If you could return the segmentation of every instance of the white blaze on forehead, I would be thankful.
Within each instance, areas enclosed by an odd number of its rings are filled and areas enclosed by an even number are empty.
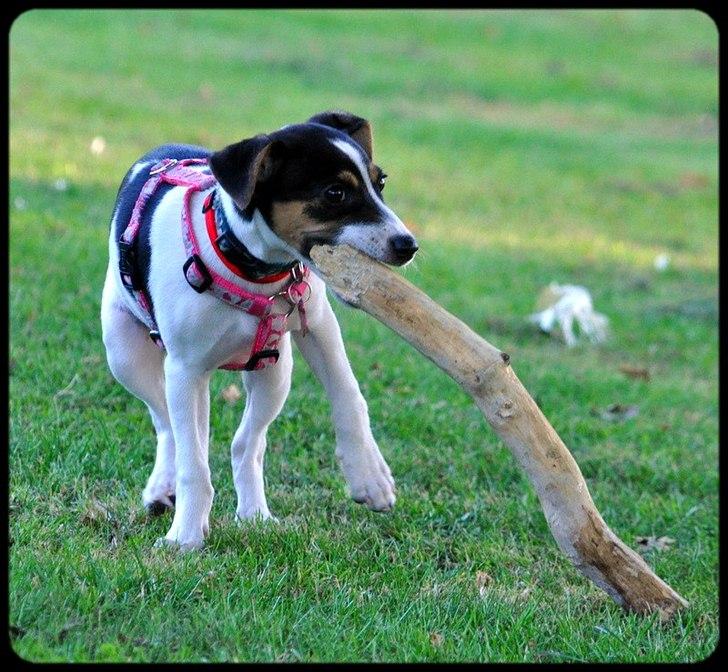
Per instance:
[[[394,212],[384,203],[379,195],[375,190],[372,184],[369,173],[358,149],[350,143],[340,139],[330,141],[330,142],[350,158],[357,168],[366,187],[374,202],[378,207],[384,216],[382,223],[388,235],[411,235],[404,224]],[[344,228],[343,233],[339,236],[339,240],[343,241],[347,234],[357,229],[357,225],[349,225]],[[353,234],[358,237],[359,234]],[[345,232],[348,228],[349,232]]]
[[[366,166],[363,161],[359,152],[354,146],[343,140],[337,139],[331,141],[333,145],[346,154],[354,163],[360,172],[362,179],[374,201],[390,213],[392,212],[383,202],[374,189]]]

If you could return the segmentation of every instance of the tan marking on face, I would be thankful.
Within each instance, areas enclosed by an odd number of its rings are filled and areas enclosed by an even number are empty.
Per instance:
[[[341,226],[340,221],[333,221],[323,222],[313,219],[304,212],[308,201],[287,201],[285,202],[274,202],[272,208],[272,217],[271,227],[278,236],[298,250],[303,252],[303,244],[308,237],[315,236],[325,237],[334,235]]]
[[[370,178],[373,185],[376,185],[380,174],[380,170],[375,164],[371,163],[368,169]]]
[[[355,174],[347,170],[345,170],[340,172],[337,176],[338,180],[347,184],[353,188],[357,190],[360,186],[360,180]]]

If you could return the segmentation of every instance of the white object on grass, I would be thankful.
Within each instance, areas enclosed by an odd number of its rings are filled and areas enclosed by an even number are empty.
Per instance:
[[[106,143],[103,137],[99,136],[95,136],[90,145],[90,149],[91,153],[98,156],[103,153],[106,147]]]
[[[666,270],[670,263],[670,258],[668,254],[664,253],[660,253],[655,257],[654,261],[654,265],[655,269],[661,272]]]
[[[577,341],[573,327],[575,320],[582,333],[595,343],[605,340],[607,332],[608,318],[604,315],[594,311],[591,296],[587,289],[581,286],[571,285],[561,285],[553,282],[543,290],[539,298],[539,306],[541,310],[529,316],[528,320],[536,324],[543,331],[551,334],[558,325],[568,347],[573,347]]]

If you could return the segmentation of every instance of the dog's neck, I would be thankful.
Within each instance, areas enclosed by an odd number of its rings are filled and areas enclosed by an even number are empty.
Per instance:
[[[250,253],[260,261],[270,265],[280,266],[303,260],[296,250],[282,240],[271,230],[262,214],[256,208],[249,218],[244,215],[231,198],[224,190],[218,189],[216,197],[232,232],[239,241],[243,243]]]

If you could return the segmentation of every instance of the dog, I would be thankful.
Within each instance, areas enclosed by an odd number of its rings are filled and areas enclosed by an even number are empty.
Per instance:
[[[102,296],[101,324],[108,365],[115,379],[147,405],[156,434],[156,460],[141,497],[150,515],[174,509],[171,527],[160,543],[187,549],[202,547],[209,532],[209,517],[214,494],[208,461],[210,376],[216,368],[242,369],[246,397],[243,418],[232,440],[231,459],[239,520],[272,518],[264,492],[263,467],[267,428],[280,412],[290,389],[292,366],[291,336],[330,400],[336,439],[335,452],[353,499],[376,511],[389,511],[395,503],[394,480],[371,431],[367,407],[349,363],[338,324],[326,294],[326,287],[309,255],[316,244],[347,244],[389,265],[405,265],[419,249],[413,235],[381,198],[386,176],[372,160],[372,132],[370,122],[347,112],[333,111],[237,142],[217,151],[189,145],[165,145],[150,151],[131,166],[120,186],[111,221],[108,268]]]

